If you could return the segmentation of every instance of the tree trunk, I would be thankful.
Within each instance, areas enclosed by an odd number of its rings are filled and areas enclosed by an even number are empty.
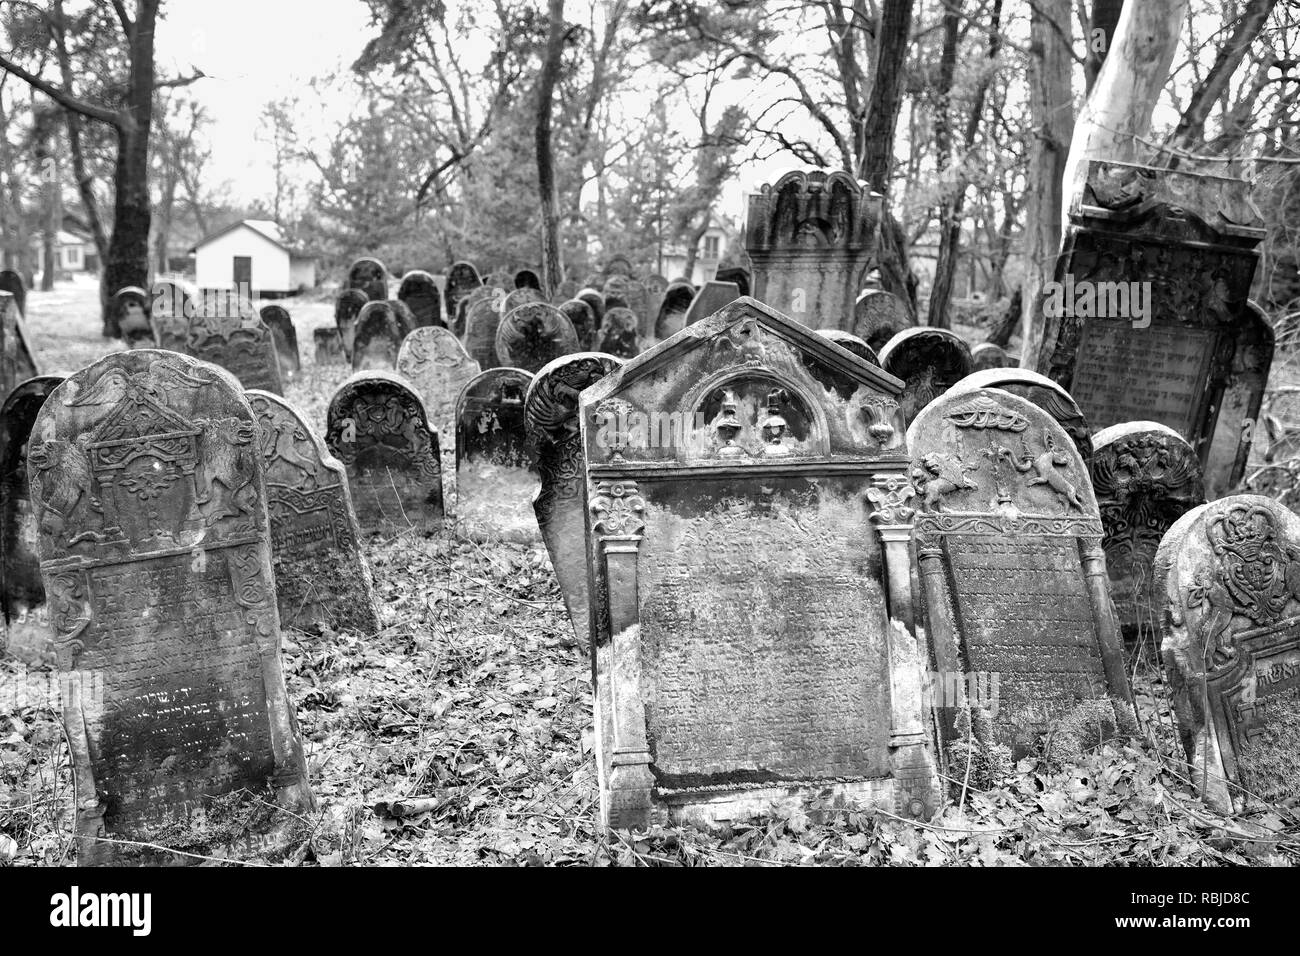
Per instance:
[[[43,262],[41,291],[53,291],[58,266],[57,257],[58,236],[62,223],[62,206],[59,163],[54,149],[46,153],[44,158],[53,161],[50,173],[46,172],[44,159],[42,163],[42,178],[47,180],[44,184],[45,200],[43,238]]]
[[[707,230],[709,219],[708,211],[704,210],[701,221],[692,231],[686,241],[686,259],[683,269],[683,274],[688,280],[692,277],[698,255],[698,246]]]
[[[554,295],[562,278],[562,253],[559,232],[559,212],[551,131],[553,95],[561,64],[564,34],[563,0],[548,0],[548,31],[545,55],[538,83],[535,137],[537,170],[541,212],[542,282],[544,294],[548,300]]]
[[[948,304],[951,298],[960,232],[960,199],[956,192],[963,189],[958,182],[953,182],[953,192],[944,196],[940,203],[939,215],[941,236],[929,302],[927,324],[932,327],[951,328]],[[940,57],[935,125],[935,145],[941,189],[944,174],[951,166],[953,158],[952,120],[950,102],[958,49],[961,0],[950,0],[945,5],[942,19],[944,39]]]
[[[1113,43],[1119,18],[1124,4],[1124,0],[1094,0],[1089,21],[1089,35],[1085,38],[1087,51],[1084,67],[1087,93],[1091,93],[1106,57],[1109,47]]]
[[[994,327],[985,340],[1006,350],[1017,326],[1020,322],[1023,310],[1023,288],[1019,286],[1012,295],[1008,306],[1001,320]]]
[[[1070,48],[1071,0],[1042,0],[1033,6],[1031,16],[1030,113],[1035,136],[1031,149],[1025,242],[1025,279],[1022,291],[1023,323],[1022,367],[1035,368],[1042,332],[1038,311],[1039,292],[1054,270],[1062,236],[1064,175],[1070,140],[1073,109],[1071,90],[1072,61]]]

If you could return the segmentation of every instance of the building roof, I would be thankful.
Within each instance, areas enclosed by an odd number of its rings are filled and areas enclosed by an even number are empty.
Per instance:
[[[243,219],[231,223],[221,229],[202,238],[189,250],[189,254],[195,254],[199,248],[240,227],[247,227],[270,241],[296,258],[313,258],[309,252],[289,246],[284,240],[278,223],[271,220]]]

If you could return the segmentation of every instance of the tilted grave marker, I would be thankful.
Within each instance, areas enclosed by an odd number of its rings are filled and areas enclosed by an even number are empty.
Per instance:
[[[895,335],[914,325],[904,304],[897,296],[882,290],[867,290],[860,293],[855,302],[852,332],[867,343],[879,353]]]
[[[326,446],[344,465],[361,532],[399,533],[409,529],[436,530],[443,519],[443,497],[438,434],[430,425],[422,400],[409,384],[392,372],[364,371],[355,373],[339,387],[328,407]]]
[[[393,370],[396,365],[397,354],[404,336],[400,323],[390,303],[383,301],[366,303],[358,317],[352,348],[352,367],[354,371],[371,370]]]
[[[313,329],[313,339],[315,348],[314,355],[315,364],[319,366],[346,364],[341,336],[337,327],[331,326]]]
[[[252,389],[246,394],[258,425],[270,527],[275,584],[282,625],[305,629],[315,622],[365,635],[374,634],[380,627],[370,571],[360,545],[360,533],[344,466],[329,453],[322,440],[308,427],[301,414],[282,397]]]
[[[502,317],[498,308],[501,300],[492,289],[485,288],[481,296],[477,293],[467,300],[466,328],[463,341],[467,352],[484,370],[497,367],[500,363],[497,357],[496,342],[498,330]]]
[[[913,539],[927,610],[927,633],[940,685],[940,730],[948,745],[964,742],[972,729],[980,746],[1007,746],[1015,758],[1035,750],[1046,739],[1061,752],[1074,753],[1089,743],[1090,735],[1108,736],[1133,728],[1132,704],[1102,550],[1103,528],[1085,465],[1059,423],[1032,403],[1002,390],[978,389],[941,395],[921,411],[908,429],[908,445],[913,458],[912,479],[920,498]]]
[[[824,337],[868,362],[879,367],[880,362],[875,350],[863,340],[851,333],[838,330],[828,330],[824,329],[819,331]]]
[[[301,363],[296,332],[290,313],[284,307],[276,305],[266,305],[260,311],[260,317],[271,333],[280,367],[281,379],[285,383],[296,377],[301,371]]]
[[[215,313],[200,313],[191,318],[187,342],[187,352],[191,355],[224,368],[235,376],[245,388],[257,388],[279,394],[283,391],[280,373],[280,363],[271,331],[256,314],[240,315],[220,311]]]
[[[442,294],[433,276],[427,272],[416,270],[406,273],[401,282],[397,294],[398,300],[404,303],[412,312],[416,327],[444,326],[442,311]]]
[[[521,305],[504,315],[497,329],[495,346],[498,362],[501,366],[520,368],[534,373],[553,359],[578,351],[578,340],[572,324],[560,310],[544,302],[534,302]]]
[[[686,324],[687,317],[696,294],[694,287],[688,283],[677,282],[670,285],[665,291],[655,322],[654,337],[660,340],[670,337],[680,331]]]
[[[76,784],[78,857],[81,864],[113,861],[120,848],[94,841],[102,834],[149,843],[177,824],[193,827],[207,818],[212,798],[273,787],[278,803],[296,815],[313,807],[305,762],[280,663],[280,634],[256,424],[237,380],[225,371],[173,352],[134,349],[108,356],[65,381],[48,397],[33,426],[28,462],[42,576],[57,631],[55,645]]]
[[[1265,233],[1244,181],[1187,172],[1093,160],[1081,192],[1073,197],[1069,225],[1053,284],[1036,306],[1044,316],[1041,342],[1026,342],[1024,363],[1068,388],[1095,429],[1131,420],[1155,420],[1175,430],[1196,448],[1209,498],[1223,495],[1241,479],[1249,453],[1249,435],[1257,418],[1273,354],[1272,327],[1247,299],[1259,256],[1256,247]]]
[[[340,293],[335,303],[335,323],[339,333],[343,353],[347,361],[351,363],[357,320],[360,312],[370,301],[360,289],[346,289]]]
[[[595,663],[597,760],[603,820],[612,827],[642,826],[672,818],[707,823],[737,820],[817,796],[882,807],[897,815],[926,818],[937,808],[939,789],[922,706],[922,652],[910,629],[908,465],[898,401],[902,382],[846,353],[803,325],[752,299],[742,298],[605,376],[581,393],[593,653]]]
[[[485,371],[468,383],[456,401],[457,518],[464,522],[465,531],[475,539],[534,540],[539,530],[530,504],[538,485],[536,454],[525,428],[524,399],[534,376],[523,369],[502,367]]]
[[[910,423],[921,410],[971,372],[970,349],[963,340],[946,329],[926,327],[908,328],[891,338],[879,352],[880,363],[885,370],[905,381],[907,385],[901,400],[906,422]]]
[[[688,326],[714,314],[730,303],[740,298],[739,288],[733,283],[708,281],[697,293],[692,300],[683,323]]]
[[[578,349],[583,350],[591,350],[595,342],[599,327],[595,324],[594,314],[589,304],[579,299],[570,299],[560,304],[558,308],[569,320],[573,327],[578,340]]]
[[[474,264],[464,261],[458,261],[451,266],[447,274],[445,294],[448,316],[457,316],[460,303],[474,291],[482,287],[483,282]]]

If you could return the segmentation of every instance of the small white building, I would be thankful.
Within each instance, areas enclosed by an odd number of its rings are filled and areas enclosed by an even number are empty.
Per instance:
[[[687,278],[698,287],[714,279],[720,261],[726,254],[735,236],[735,231],[721,219],[711,214],[709,224],[700,239],[692,275]],[[681,276],[688,258],[684,247],[677,245],[664,246],[661,258],[661,274],[671,281]]]
[[[269,220],[244,219],[231,224],[199,241],[191,251],[195,258],[195,284],[202,290],[246,289],[251,298],[275,297],[314,287],[316,283],[316,258],[287,246],[277,223]]]
[[[56,274],[60,275],[90,271],[94,271],[98,266],[96,250],[92,241],[88,238],[62,228],[56,235],[55,250],[55,264]],[[43,234],[38,232],[32,239],[32,261],[42,267],[44,260]]]

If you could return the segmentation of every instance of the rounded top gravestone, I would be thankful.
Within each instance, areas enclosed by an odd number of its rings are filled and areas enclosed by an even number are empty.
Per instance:
[[[515,289],[531,288],[540,292],[542,288],[540,279],[534,270],[525,268],[516,272],[513,281]]]
[[[278,394],[283,393],[280,366],[272,333],[250,305],[247,311],[235,300],[228,299],[215,304],[214,308],[191,317],[186,345],[189,354],[222,367],[236,376],[244,388],[259,388]]]
[[[641,350],[638,335],[638,323],[636,315],[628,308],[616,307],[608,310],[597,336],[596,351],[624,359],[634,358]]]
[[[831,341],[873,365],[879,366],[880,362],[875,350],[862,339],[851,333],[840,330],[828,329],[820,329],[819,333]]]
[[[962,379],[952,387],[951,391],[965,391],[983,388],[995,388],[1014,394],[1031,402],[1052,416],[1067,432],[1085,463],[1091,462],[1093,454],[1093,439],[1086,419],[1071,395],[1059,384],[1036,372],[1016,367],[1006,367],[973,372]]]
[[[590,349],[594,343],[598,330],[591,307],[585,302],[579,299],[571,299],[562,303],[558,307],[563,314],[568,318],[573,326],[578,339],[579,349]]]
[[[370,301],[363,291],[356,289],[344,289],[337,298],[334,307],[334,317],[345,357],[350,361],[352,354],[352,345],[355,334],[356,320],[362,308]]]
[[[388,273],[383,264],[373,257],[363,257],[354,261],[348,272],[346,285],[347,289],[356,289],[363,292],[369,301],[380,301],[388,298]]]
[[[514,290],[504,296],[500,301],[500,314],[504,316],[514,309],[522,305],[530,303],[545,303],[545,298],[540,291],[531,287],[522,287]]]
[[[975,345],[971,351],[972,359],[972,371],[977,372],[991,369],[1012,367],[1014,364],[1006,351],[995,343],[986,342]]]
[[[853,333],[866,342],[879,352],[891,338],[913,324],[903,303],[897,296],[883,290],[866,290],[859,295],[855,303]]]
[[[427,272],[420,270],[409,271],[402,279],[397,294],[397,299],[402,302],[412,311],[415,327],[444,325],[442,314],[442,294],[433,276]]]
[[[605,311],[605,300],[603,294],[594,288],[588,287],[581,290],[575,295],[576,299],[586,302],[592,310],[597,329],[603,320]]]
[[[505,315],[498,326],[496,336],[496,353],[500,364],[534,372],[557,357],[577,351],[578,341],[573,326],[561,311],[546,303],[534,302],[519,306]]]
[[[489,287],[484,287],[480,292],[476,292],[461,304],[466,311],[463,341],[467,351],[483,370],[495,367],[499,364],[496,354],[496,335],[501,319],[496,291]]]
[[[660,340],[668,338],[683,328],[686,322],[686,317],[696,293],[694,287],[688,283],[674,282],[666,289],[655,320],[654,337]]]
[[[908,383],[900,400],[906,422],[910,423],[921,410],[971,372],[971,360],[969,348],[963,340],[949,330],[930,327],[916,327],[903,330],[892,337],[878,353],[881,367]],[[858,335],[869,343],[871,339]]]
[[[453,263],[448,271],[446,281],[446,302],[449,315],[456,316],[459,303],[472,292],[482,286],[483,282],[476,267],[471,263],[463,260]]]
[[[461,389],[480,372],[479,364],[473,360],[450,331],[440,327],[426,327],[415,330],[403,340],[397,358],[397,370],[414,385],[424,401],[430,418],[438,430],[445,460],[454,452],[452,438],[455,432],[455,405]],[[454,466],[454,459],[446,463]]]
[[[120,289],[114,294],[111,305],[119,325],[119,331],[122,339],[129,348],[154,348],[161,344],[157,339],[150,315],[152,302],[147,292],[140,287],[131,286]]]
[[[463,523],[463,531],[473,539],[535,540],[538,530],[535,517],[529,504],[537,488],[536,450],[529,441],[524,422],[524,398],[534,376],[520,368],[494,368],[481,374],[467,384],[458,398],[456,416],[457,516]]]
[[[289,380],[300,371],[301,364],[295,327],[289,312],[282,306],[272,304],[262,307],[259,314],[263,322],[271,332],[279,362],[282,380]]]
[[[364,306],[357,319],[352,350],[352,366],[354,371],[369,370],[390,370],[395,368],[397,355],[404,333],[392,304],[387,301],[371,301]]]

